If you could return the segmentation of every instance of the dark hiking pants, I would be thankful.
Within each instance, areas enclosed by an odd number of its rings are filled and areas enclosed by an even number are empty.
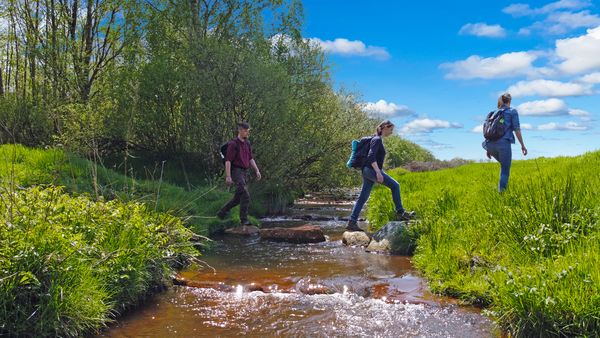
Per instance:
[[[235,194],[231,200],[224,205],[221,209],[221,213],[227,213],[231,209],[239,204],[240,206],[240,222],[243,224],[247,222],[248,210],[249,203],[250,197],[247,184],[247,169],[244,169],[236,167],[231,167],[231,176],[233,181],[236,188]]]

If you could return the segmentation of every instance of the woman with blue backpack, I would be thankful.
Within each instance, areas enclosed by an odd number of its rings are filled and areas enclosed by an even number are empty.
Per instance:
[[[483,143],[483,147],[486,151],[486,155],[489,159],[494,158],[501,164],[500,179],[498,187],[499,192],[503,192],[507,187],[512,159],[512,153],[511,144],[515,144],[515,135],[521,145],[521,151],[525,157],[528,152],[524,144],[520,128],[519,116],[517,110],[510,107],[512,96],[508,93],[504,93],[499,97],[497,105],[498,110],[489,113],[484,124],[484,136],[486,139]]]
[[[350,166],[361,169],[363,185],[357,201],[354,206],[346,228],[349,231],[364,231],[357,225],[357,221],[362,208],[368,199],[370,195],[372,188],[375,183],[385,184],[391,191],[396,210],[396,219],[399,220],[407,221],[415,217],[415,212],[410,211],[406,211],[403,207],[400,194],[400,187],[399,183],[383,171],[383,165],[386,153],[382,140],[382,138],[391,135],[394,129],[394,125],[391,121],[387,120],[379,124],[376,131],[376,134],[369,138],[363,138],[361,141],[361,149],[357,149],[357,153],[367,154],[364,159],[362,156],[357,156],[354,162]]]

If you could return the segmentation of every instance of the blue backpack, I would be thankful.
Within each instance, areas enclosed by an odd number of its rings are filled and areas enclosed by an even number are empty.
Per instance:
[[[348,161],[346,165],[349,168],[361,169],[365,164],[370,148],[370,143],[373,137],[364,137],[359,140],[353,140],[351,144],[352,149],[351,154]]]
[[[498,109],[500,110],[493,111],[488,114],[485,121],[483,125],[483,134],[485,139],[491,141],[496,141],[500,139],[505,135],[506,131],[505,119],[504,114],[505,109]]]

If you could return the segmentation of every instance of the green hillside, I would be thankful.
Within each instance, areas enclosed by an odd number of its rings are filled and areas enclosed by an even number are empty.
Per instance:
[[[600,152],[593,152],[578,157],[546,158],[513,162],[508,190],[500,195],[496,189],[499,177],[498,163],[470,164],[456,168],[432,172],[412,173],[401,170],[392,170],[391,175],[401,183],[403,203],[407,209],[416,210],[421,221],[411,227],[400,244],[405,251],[414,251],[413,261],[429,281],[429,285],[434,291],[459,297],[468,302],[485,305],[506,331],[519,336],[595,336],[600,330],[600,229],[598,222],[600,211]],[[367,216],[375,230],[390,219],[393,208],[390,193],[384,186],[374,190]]]

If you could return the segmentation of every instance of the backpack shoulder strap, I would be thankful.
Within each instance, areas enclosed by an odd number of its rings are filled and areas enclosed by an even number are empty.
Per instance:
[[[235,138],[231,141],[233,141],[235,145],[236,152],[239,154],[240,150],[240,146],[239,142],[237,138]]]
[[[232,139],[227,142],[228,146],[233,142],[235,147],[235,150],[238,154],[239,152],[239,145],[236,139],[237,138],[234,138]]]
[[[493,118],[495,118],[501,115],[503,115],[506,110],[506,108],[500,108],[491,112],[490,112],[489,116]]]

